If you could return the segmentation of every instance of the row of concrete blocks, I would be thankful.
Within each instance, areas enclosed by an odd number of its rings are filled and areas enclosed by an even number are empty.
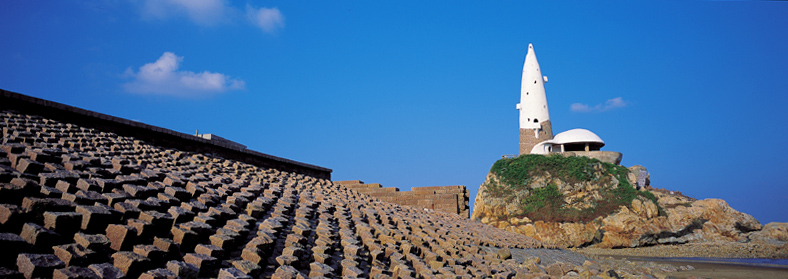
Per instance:
[[[124,181],[107,192],[80,182],[57,185],[60,179],[51,188],[61,192],[58,199],[55,191],[41,187],[37,201],[27,195],[17,207],[26,212],[24,199],[28,198],[28,206],[37,202],[59,200],[73,203],[75,209],[67,212],[78,213],[76,207],[100,206],[95,200],[88,206],[86,198],[78,199],[73,196],[89,197],[91,191],[104,196],[123,192],[132,196],[123,200],[111,195],[102,209],[121,211],[120,223],[107,225],[103,232],[81,231],[74,233],[74,242],[54,246],[52,255],[65,258],[91,254],[81,247],[90,246],[96,250],[108,249],[109,260],[116,269],[127,261],[144,263],[146,258],[155,265],[138,269],[146,274],[161,269],[168,269],[170,261],[195,264],[200,273],[207,269],[210,276],[218,276],[217,270],[234,268],[249,276],[355,276],[402,277],[419,276],[426,277],[463,273],[468,276],[494,273],[494,265],[504,265],[505,261],[496,256],[479,250],[478,245],[537,247],[536,243],[453,216],[414,210],[380,202],[340,186],[307,177],[259,169],[227,160],[157,149],[131,139],[108,139],[113,145],[108,149],[98,148],[73,152],[75,147],[68,147],[69,155],[77,155],[89,164],[63,172],[77,175],[81,179],[93,179],[86,175],[96,168],[110,172],[94,179],[120,179]],[[67,231],[66,220],[80,218],[73,214],[60,214],[51,210],[43,211],[41,223],[21,224],[30,231]],[[203,227],[210,219],[195,220],[215,208],[211,218],[227,209],[225,221],[219,229],[219,223]],[[233,234],[238,233],[235,246],[211,241],[210,236]],[[253,198],[234,195],[243,192],[256,193],[245,189],[257,182],[266,189]],[[171,224],[169,232],[152,226],[153,240],[141,241],[140,233],[144,234],[157,219],[159,227]],[[195,214],[191,221],[181,220],[169,211],[174,208],[181,208]],[[53,172],[28,173],[12,167],[16,178],[39,178]],[[31,145],[22,143],[28,151],[41,147],[56,147],[58,143],[36,142]],[[189,189],[190,182],[193,186],[188,199],[166,189]],[[165,263],[166,258],[175,247],[179,253]],[[237,219],[250,225],[226,226]],[[130,200],[131,207],[121,206],[125,211],[117,210],[114,205],[125,204]],[[162,179],[161,173],[172,178],[166,185]],[[147,207],[134,216],[134,208]],[[238,188],[227,183],[243,181]],[[85,242],[89,238],[105,245]],[[97,162],[90,157],[105,156]],[[75,267],[92,268],[84,263]],[[146,177],[141,181],[129,177]],[[148,188],[157,189],[154,196]],[[165,184],[160,189],[155,182]],[[47,215],[52,225],[46,225]],[[457,260],[465,256],[471,260]],[[245,229],[233,231],[232,227]],[[221,229],[226,234],[216,234]]]
[[[399,191],[399,189],[394,187],[383,187],[378,183],[374,183],[366,184],[359,180],[350,180],[346,181],[338,181],[336,183],[385,202],[390,202],[407,206],[412,206],[445,212],[459,214],[465,217],[469,217],[468,200],[468,194],[467,189],[463,186],[440,186],[414,187],[409,191]]]

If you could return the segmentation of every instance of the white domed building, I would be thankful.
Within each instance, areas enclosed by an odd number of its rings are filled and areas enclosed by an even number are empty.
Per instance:
[[[555,135],[553,139],[537,143],[531,150],[529,154],[541,154],[545,155],[549,154],[558,153],[571,156],[584,156],[598,159],[604,162],[615,164],[619,164],[622,158],[622,154],[618,152],[600,150],[605,144],[603,140],[596,134],[586,129],[579,128],[566,131]]]
[[[595,158],[608,163],[617,164],[621,162],[622,156],[621,152],[603,151],[599,150],[605,146],[605,142],[596,134],[586,129],[572,129],[553,136],[544,86],[547,77],[542,76],[532,44],[529,44],[529,48],[524,65],[521,86],[521,103],[516,105],[520,113],[520,155],[527,154],[560,154],[568,156],[582,156]]]

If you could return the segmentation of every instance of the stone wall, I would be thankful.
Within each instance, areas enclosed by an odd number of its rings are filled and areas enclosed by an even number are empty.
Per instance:
[[[410,191],[400,191],[395,187],[383,187],[378,183],[365,184],[359,180],[350,180],[348,181],[334,181],[334,183],[339,184],[385,202],[389,202],[403,205],[428,209],[457,214],[465,218],[469,218],[469,194],[465,186],[442,186],[420,187],[412,187]]]
[[[564,156],[581,156],[593,158],[597,159],[601,161],[617,165],[620,164],[623,155],[619,152],[609,151],[569,151],[561,153],[554,153],[556,154],[560,154]]]
[[[534,146],[540,142],[552,139],[553,135],[552,128],[550,120],[540,122],[541,128],[538,132],[538,136],[534,136],[534,129],[519,129],[519,147],[519,154],[530,154],[530,153]]]
[[[8,109],[20,112],[33,114],[62,122],[75,124],[83,127],[92,128],[114,133],[118,135],[132,137],[150,144],[185,151],[201,153],[239,161],[266,168],[272,168],[284,171],[297,173],[324,179],[330,179],[332,170],[327,168],[317,166],[270,155],[247,149],[240,150],[235,146],[205,139],[196,136],[138,122],[82,109],[55,102],[32,97],[25,95],[0,89],[0,109]]]

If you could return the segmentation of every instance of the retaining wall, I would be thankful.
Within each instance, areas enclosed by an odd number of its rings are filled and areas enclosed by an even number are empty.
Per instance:
[[[247,149],[240,150],[235,146],[205,139],[196,136],[138,122],[108,115],[38,98],[0,89],[0,109],[10,109],[24,113],[37,115],[59,121],[96,129],[142,140],[147,143],[167,148],[201,153],[239,161],[262,167],[301,174],[323,179],[330,179],[332,170],[326,168],[278,157]]]
[[[395,187],[383,187],[378,183],[366,184],[359,180],[350,180],[348,181],[334,181],[334,182],[363,193],[371,197],[380,199],[381,201],[422,208],[457,214],[465,218],[469,218],[469,194],[465,186],[440,186],[418,187],[412,187],[410,191],[400,191]]]

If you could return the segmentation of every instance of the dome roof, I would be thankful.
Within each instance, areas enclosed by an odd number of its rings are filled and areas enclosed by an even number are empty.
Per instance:
[[[586,129],[578,129],[580,128],[566,131],[555,135],[552,141],[555,144],[580,143],[587,143],[585,142],[594,143],[598,143],[604,146],[604,141],[598,136],[594,133]]]

